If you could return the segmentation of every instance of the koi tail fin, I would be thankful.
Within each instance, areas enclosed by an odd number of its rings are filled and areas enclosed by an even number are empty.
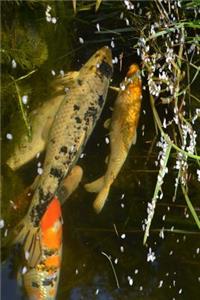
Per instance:
[[[93,193],[97,193],[101,191],[104,185],[104,176],[101,177],[94,181],[90,183],[84,185],[84,187],[88,192]]]
[[[96,213],[100,213],[104,206],[107,199],[109,193],[110,187],[111,186],[107,185],[103,187],[97,196],[93,204],[94,210],[95,208]]]
[[[8,243],[12,245],[17,243],[22,244],[23,249],[24,251],[24,255],[27,262],[27,265],[31,267],[35,267],[40,257],[41,253],[40,232],[40,228],[38,227],[34,227],[32,223],[26,215],[23,220],[10,232]]]

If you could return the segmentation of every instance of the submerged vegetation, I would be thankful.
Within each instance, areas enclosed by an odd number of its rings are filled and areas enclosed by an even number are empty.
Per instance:
[[[118,1],[115,5],[115,12],[120,11],[120,19],[125,21],[126,27],[114,29],[108,29],[101,31],[97,29],[100,33],[112,33],[118,38],[123,39],[123,32],[133,31],[137,42],[132,45],[133,52],[136,52],[141,61],[143,76],[146,80],[149,92],[149,98],[154,118],[156,135],[152,142],[152,151],[156,144],[161,149],[155,162],[156,166],[160,165],[157,180],[153,197],[147,208],[148,216],[144,223],[145,232],[144,237],[144,243],[146,243],[154,213],[156,206],[157,200],[163,198],[162,186],[164,183],[164,177],[168,172],[168,168],[174,169],[174,192],[173,203],[176,199],[177,191],[180,187],[190,212],[199,230],[200,228],[200,220],[194,206],[192,199],[190,201],[190,180],[195,180],[200,181],[200,148],[198,143],[200,140],[198,129],[200,125],[199,119],[200,115],[199,105],[200,101],[199,94],[196,89],[200,78],[200,69],[199,65],[200,59],[200,41],[198,33],[200,26],[199,13],[200,15],[200,3],[198,0],[194,1],[169,0],[157,1]],[[90,9],[87,1],[76,8],[76,1],[73,1],[74,11],[86,9]],[[107,10],[112,7],[111,1],[105,1],[105,8],[107,4]],[[96,1],[96,9],[98,9],[102,1]],[[114,49],[114,38],[112,38],[111,45]],[[95,6],[95,1],[89,4]],[[108,12],[107,19],[112,14]]]
[[[148,218],[145,222],[145,229],[144,244],[149,234],[149,229],[154,213],[157,200],[163,198],[162,186],[164,182],[164,177],[168,172],[168,168],[170,157],[171,161],[170,167],[176,170],[174,178],[174,196],[173,201],[175,201],[178,187],[180,186],[191,214],[200,230],[200,221],[191,201],[189,195],[190,193],[189,188],[191,176],[194,176],[199,182],[199,168],[200,164],[199,147],[197,144],[200,112],[198,95],[193,95],[193,88],[198,81],[200,68],[199,63],[200,45],[197,30],[200,29],[200,24],[198,19],[199,7],[196,6],[197,2],[173,1],[155,1],[150,4],[150,8],[146,13],[146,21],[142,20],[140,26],[138,26],[133,16],[132,19],[140,34],[138,42],[134,47],[141,58],[144,74],[147,79],[150,101],[154,118],[157,137],[162,139],[156,145],[161,148],[156,164],[161,164],[153,197],[152,202],[148,204]],[[158,113],[158,106],[162,106],[163,110]],[[172,159],[175,155],[176,159]]]

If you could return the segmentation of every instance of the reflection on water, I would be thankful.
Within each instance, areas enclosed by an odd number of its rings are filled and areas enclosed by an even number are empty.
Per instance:
[[[142,225],[146,215],[147,202],[152,198],[157,174],[154,163],[157,154],[152,151],[147,163],[148,152],[155,133],[153,120],[146,93],[144,94],[137,143],[131,150],[127,160],[118,178],[111,188],[108,202],[100,215],[96,216],[92,209],[93,194],[86,193],[81,185],[63,208],[64,230],[64,240],[63,259],[60,283],[57,300],[77,300],[81,299],[88,300],[96,299],[101,300],[131,300],[135,299],[140,300],[150,299],[157,300],[180,299],[199,299],[200,272],[199,255],[199,235],[191,217],[189,217],[182,195],[178,195],[176,203],[172,202],[174,187],[173,169],[169,172],[164,189],[164,197],[158,204],[147,248],[142,245],[143,237]],[[105,137],[108,133],[103,127],[103,123],[112,114],[110,109],[116,96],[115,92],[109,91],[107,102],[101,118],[84,152],[85,156],[77,162],[84,168],[83,184],[101,176],[106,168],[104,162],[110,148],[105,142]],[[7,179],[5,183],[3,209],[7,206],[8,201],[26,185],[30,184],[36,174],[37,164],[39,160],[29,165],[15,174],[3,172],[2,176]],[[90,43],[83,45],[76,45],[73,55],[75,56],[74,67],[79,67],[96,49],[105,44],[105,38],[101,35],[98,41],[94,42],[96,38],[88,22],[82,23],[77,21],[74,25],[73,31],[78,30],[83,38],[90,37]],[[20,289],[17,285],[16,276],[12,274],[11,262],[8,260],[2,267],[2,300],[25,299]],[[129,65],[138,59],[129,47],[124,48],[124,58],[122,72],[119,71],[119,64],[115,66],[113,85],[118,85],[126,72]],[[53,67],[57,68],[57,73],[62,64],[69,68],[68,56],[59,61],[59,68],[55,62],[55,56],[60,57],[63,52],[54,53],[53,42],[49,37],[48,46],[53,49],[43,74],[49,78]],[[35,76],[32,82],[36,91],[38,86],[39,93],[35,92],[34,99],[41,98],[41,74]],[[113,50],[113,56],[119,56],[122,50],[122,39]],[[197,201],[199,197],[198,189],[194,180],[193,185],[193,202]],[[12,128],[16,127],[19,117],[16,113],[12,119]],[[12,143],[16,142],[15,137],[13,141],[3,140],[5,146],[9,144],[12,149]],[[178,229],[191,231],[189,233],[177,232]],[[108,258],[102,252],[109,256],[112,261],[114,271]],[[110,46],[111,37],[106,36],[107,42]],[[124,38],[128,41],[129,34],[124,33]],[[57,40],[63,41],[63,33]],[[120,288],[117,288],[116,275]],[[112,28],[113,23],[106,20]],[[162,227],[170,231],[165,232]]]

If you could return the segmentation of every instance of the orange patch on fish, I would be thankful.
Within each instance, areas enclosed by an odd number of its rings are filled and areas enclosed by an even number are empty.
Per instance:
[[[138,65],[134,64],[132,64],[129,68],[129,70],[127,74],[128,77],[130,77],[135,73],[138,71],[139,71],[139,69]]]
[[[53,227],[48,229],[43,232],[42,233],[42,243],[44,246],[44,247],[52,249],[59,249],[62,241],[62,227],[60,223],[59,226],[59,227],[56,231]]]
[[[128,91],[131,95],[131,97],[134,97],[136,99],[141,96],[141,88],[140,84],[134,85],[136,84],[130,84],[127,90],[128,90]]]
[[[44,264],[49,268],[54,267],[58,268],[59,266],[60,268],[61,260],[60,256],[56,255],[52,256],[51,256],[47,258],[44,262]]]
[[[42,232],[47,230],[49,228],[53,226],[57,219],[58,220],[61,216],[61,210],[60,203],[57,197],[54,197],[54,198],[49,205],[41,220],[40,225],[41,223],[41,228]]]
[[[38,300],[42,299],[42,294],[40,290],[39,291],[37,287],[34,287],[33,289],[33,287],[29,289],[27,289],[28,295],[30,295],[30,298],[28,299],[34,300]]]
[[[49,296],[53,297],[55,295],[56,291],[53,287],[51,290],[50,288],[49,295]]]

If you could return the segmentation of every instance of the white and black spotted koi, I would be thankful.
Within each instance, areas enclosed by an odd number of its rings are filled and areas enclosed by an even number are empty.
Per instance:
[[[50,131],[47,145],[47,149],[44,163],[43,172],[38,183],[29,208],[28,212],[25,217],[16,227],[14,234],[18,236],[13,240],[16,242],[23,242],[24,252],[29,254],[28,259],[28,263],[31,268],[36,265],[41,253],[40,240],[40,222],[48,207],[52,201],[61,182],[67,175],[76,162],[80,155],[82,150],[93,130],[103,108],[107,94],[110,79],[112,75],[112,57],[111,50],[107,47],[103,47],[94,54],[79,71],[71,87],[64,98],[57,112]]]

